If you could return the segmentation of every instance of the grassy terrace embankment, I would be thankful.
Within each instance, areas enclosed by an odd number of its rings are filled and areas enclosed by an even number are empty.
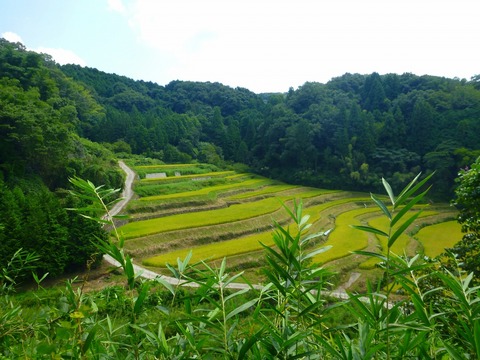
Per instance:
[[[240,254],[258,251],[262,249],[260,242],[268,246],[274,245],[270,229],[261,233],[217,243],[208,244],[199,246],[192,249],[187,248],[174,251],[143,260],[145,265],[163,267],[168,263],[174,263],[177,258],[183,258],[192,250],[193,254],[192,258],[194,261],[207,260],[212,260]],[[310,222],[314,223],[318,221],[322,212],[330,208],[350,203],[365,201],[367,198],[345,198],[314,206],[306,210],[306,214],[310,215]]]
[[[262,243],[268,246],[273,245],[271,230],[273,220],[288,226],[288,217],[282,203],[291,208],[294,200],[303,199],[304,213],[309,214],[313,229],[320,232],[332,228],[328,238],[319,238],[314,246],[333,245],[330,250],[313,258],[314,262],[335,264],[342,258],[347,265],[352,251],[364,249],[381,252],[385,244],[374,236],[351,228],[352,224],[368,224],[382,228],[386,226],[385,220],[372,202],[368,194],[362,194],[302,187],[282,183],[250,174],[221,171],[210,165],[195,164],[145,166],[134,169],[144,177],[148,174],[162,172],[165,177],[154,179],[142,179],[136,182],[135,189],[139,198],[131,202],[127,210],[133,215],[130,222],[119,229],[127,239],[125,249],[147,266],[164,268],[166,263],[176,263],[177,258],[184,258],[189,252],[193,252],[192,261],[212,261],[227,257],[231,258],[241,269],[250,266],[262,266]],[[429,225],[449,220],[454,216],[445,208],[428,210],[415,223],[417,227],[436,232],[450,231],[454,227],[444,228]],[[419,241],[406,234],[397,242],[393,251],[397,253],[423,251],[427,254],[438,252],[442,245],[433,250],[420,239],[423,233],[419,232]],[[371,269],[376,264],[372,260],[358,259],[349,266],[360,269]],[[449,244],[447,239],[441,244]],[[429,239],[436,236],[429,234]]]

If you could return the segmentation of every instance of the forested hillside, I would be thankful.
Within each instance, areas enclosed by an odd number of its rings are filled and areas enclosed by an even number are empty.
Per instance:
[[[91,179],[97,183],[115,187],[121,186],[123,177],[113,158],[113,154],[102,146],[79,136],[80,129],[89,123],[98,123],[105,115],[105,111],[82,85],[67,78],[50,58],[27,50],[20,44],[12,44],[0,38],[0,258],[9,260],[19,248],[42,255],[36,265],[39,271],[54,275],[85,266],[86,262],[96,250],[91,242],[92,236],[105,236],[98,226],[66,211],[64,208],[81,205],[66,192],[69,177],[79,176]]]
[[[479,154],[480,114],[480,84],[474,79],[470,81],[409,74],[366,75],[348,74],[333,79],[326,84],[308,83],[282,94],[255,94],[243,88],[234,89],[217,83],[202,83],[174,81],[164,87],[73,65],[68,65],[61,68],[64,73],[85,85],[104,108],[106,115],[99,122],[82,123],[82,134],[94,141],[115,143],[117,147],[127,146],[134,153],[142,153],[169,162],[184,162],[195,160],[219,164],[225,161],[243,162],[259,173],[294,183],[323,187],[341,187],[345,189],[371,190],[378,186],[380,177],[386,177],[397,189],[419,171],[429,172],[437,171],[434,181],[434,195],[449,200],[459,168],[472,163]]]
[[[23,44],[0,40],[0,253],[6,259],[19,247],[47,254],[40,268],[57,274],[83,263],[93,250],[86,251],[83,257],[76,254],[89,237],[81,220],[75,219],[63,209],[69,206],[68,177],[78,176],[109,187],[120,187],[123,179],[114,159],[131,154],[141,154],[168,162],[204,162],[222,166],[234,162],[244,163],[259,174],[297,184],[340,189],[376,191],[383,176],[397,189],[420,171],[437,173],[433,180],[433,195],[446,200],[450,199],[458,170],[472,163],[480,154],[480,84],[477,77],[470,81],[409,74],[345,74],[325,84],[311,83],[278,94],[257,94],[242,88],[234,89],[218,83],[175,81],[163,86],[75,65],[58,66],[48,55],[27,51]]]

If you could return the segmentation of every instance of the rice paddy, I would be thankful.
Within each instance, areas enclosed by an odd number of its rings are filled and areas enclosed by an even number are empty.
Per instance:
[[[321,232],[331,229],[327,237],[318,237],[313,247],[332,245],[331,249],[314,257],[313,262],[328,265],[344,258],[347,263],[354,250],[383,251],[386,247],[385,240],[364,232],[353,229],[350,225],[368,224],[383,229],[387,226],[386,220],[367,194],[303,187],[283,183],[251,174],[220,170],[211,165],[199,164],[179,164],[175,165],[155,165],[132,167],[143,179],[136,181],[137,199],[131,202],[128,209],[133,216],[129,222],[119,228],[126,240],[124,249],[135,257],[136,261],[160,271],[167,263],[175,264],[178,258],[184,258],[192,250],[192,261],[214,261],[225,257],[233,259],[236,265],[244,268],[252,264],[261,263],[263,244],[273,247],[272,226],[274,220],[284,226],[289,226],[289,219],[283,204],[291,209],[294,200],[303,202],[305,214],[309,215],[313,230]],[[444,220],[449,216],[453,217],[452,208],[440,204],[431,209],[426,209],[410,230],[398,239],[391,251],[399,254],[421,252],[430,257],[436,256],[462,236],[457,222]],[[375,266],[376,259],[363,260],[352,263],[351,268],[370,269]],[[162,177],[144,178],[160,172]],[[260,261],[251,261],[256,257]],[[173,213],[166,210],[173,208]]]
[[[445,248],[452,248],[456,243],[462,239],[463,234],[461,231],[461,225],[456,221],[448,221],[424,227],[419,230],[415,237],[420,241],[423,246],[424,254],[429,257],[433,258],[441,254]]]

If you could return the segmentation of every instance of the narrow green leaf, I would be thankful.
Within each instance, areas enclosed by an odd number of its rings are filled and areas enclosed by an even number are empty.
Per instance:
[[[141,308],[142,310],[143,303],[147,295],[148,291],[148,286],[145,284],[143,284],[139,294],[135,302],[134,307],[134,313],[138,315],[139,314],[141,313]]]
[[[371,194],[371,198],[388,218],[389,219],[391,219],[392,216],[390,212],[384,203],[378,198],[373,194]]]
[[[242,345],[239,351],[238,358],[239,359],[244,359],[246,358],[246,354],[252,347],[256,343],[262,339],[262,335],[264,331],[264,329],[263,328],[258,331],[247,338],[247,339]]]
[[[154,280],[161,284],[173,295],[175,294],[175,290],[172,284],[171,284],[165,280],[160,277],[158,277]]]
[[[236,308],[232,311],[226,316],[226,320],[228,320],[234,316],[248,309],[254,305],[256,302],[257,304],[257,299],[254,299],[247,302]]]
[[[306,224],[310,218],[310,215],[305,215],[300,219],[299,226],[301,228]]]
[[[383,236],[388,237],[388,234],[384,232],[381,230],[374,228],[370,226],[352,225],[350,225],[351,227],[356,229],[359,230],[372,233]]]
[[[244,271],[241,272],[236,274],[232,276],[223,283],[224,287],[227,287],[228,285],[236,280],[242,276],[243,276],[244,272]]]
[[[395,203],[395,198],[391,187],[389,183],[383,178],[382,179],[382,183],[389,197],[392,204],[393,206]]]
[[[247,288],[245,288],[238,291],[233,292],[233,293],[226,297],[224,301],[225,303],[229,301],[231,299],[238,296],[243,294],[249,291],[251,289]]]
[[[420,211],[416,213],[401,225],[395,232],[388,240],[388,246],[390,249],[400,235],[416,220],[421,213],[423,211]]]
[[[287,212],[290,218],[295,220],[296,222],[296,215],[293,213],[292,212],[286,204],[280,200],[279,201],[283,207]],[[296,201],[294,198],[294,207],[296,207]]]
[[[353,251],[352,254],[364,255],[365,256],[374,257],[378,258],[383,261],[387,261],[387,259],[385,255],[373,252],[359,250],[357,251]]]
[[[321,236],[325,236],[327,232],[325,231],[326,232],[321,232],[313,234],[311,234],[307,236],[302,239],[302,245],[307,243],[311,240],[317,238]]]
[[[480,321],[479,319],[475,319],[474,322],[474,332],[475,346],[476,354],[477,358],[480,358]]]
[[[164,350],[168,352],[169,351],[169,347],[166,338],[165,333],[163,330],[163,328],[161,322],[159,322],[158,330],[157,334],[157,338],[160,338],[161,340],[161,344]]]
[[[451,359],[458,360],[464,360],[466,359],[461,353],[457,351],[456,347],[453,346],[445,342],[443,342],[443,344],[446,349],[448,353],[451,357]]]
[[[427,315],[425,310],[426,306],[423,300],[424,299],[421,299],[419,295],[414,292],[410,292],[410,298],[415,308],[415,314],[414,312],[415,317],[419,319],[425,327],[429,327],[431,324],[430,320]]]
[[[313,301],[310,305],[304,308],[298,315],[300,317],[304,315],[312,314],[317,313],[315,312],[318,307],[323,306],[325,305],[323,301]],[[309,294],[308,292],[307,294]]]
[[[394,208],[395,208],[401,205],[414,193],[421,187],[433,176],[435,172],[433,172],[433,173],[429,175],[412,188],[410,189],[406,189],[409,188],[416,181],[421,174],[420,172],[415,179],[404,189],[397,199]]]
[[[304,261],[329,250],[332,248],[332,245],[327,245],[329,246],[324,246],[305,255],[301,258],[301,261]]]
[[[226,266],[226,258],[224,257],[221,263],[221,264],[218,275],[220,277],[218,278],[223,278],[224,274],[225,274]]]
[[[395,226],[395,225],[403,216],[406,212],[407,212],[423,198],[429,190],[430,188],[418,195],[402,208],[393,219],[390,224],[391,227]]]
[[[411,188],[415,183],[421,175],[421,171],[400,193],[399,196],[394,204],[394,208],[395,207],[401,204],[400,198],[409,197],[404,195],[409,192]]]
[[[130,257],[127,255],[125,259],[125,262],[124,271],[127,277],[130,289],[133,289],[134,287],[135,272],[134,269],[133,264]]]
[[[464,292],[467,292],[467,290],[469,287],[471,281],[472,281],[474,273],[472,272],[471,271],[463,280],[462,288]]]
[[[81,350],[82,354],[86,354],[86,353],[90,347],[91,344],[95,337],[96,333],[98,329],[98,324],[91,329],[85,341],[82,346]]]

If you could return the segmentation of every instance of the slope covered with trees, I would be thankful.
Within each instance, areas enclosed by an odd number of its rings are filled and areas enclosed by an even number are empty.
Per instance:
[[[480,130],[480,94],[478,82],[429,76],[418,76],[411,74],[364,75],[347,73],[325,84],[309,83],[283,94],[255,94],[245,89],[235,89],[216,83],[202,83],[174,81],[164,87],[73,65],[62,66],[62,71],[89,88],[106,110],[105,117],[84,129],[84,135],[95,141],[128,145],[132,152],[146,154],[168,162],[205,161],[219,164],[223,161],[233,161],[246,163],[259,173],[294,183],[323,187],[365,190],[378,186],[380,177],[385,177],[397,188],[419,171],[438,171],[434,183],[435,195],[448,199],[453,193],[454,180],[459,168],[471,163],[480,155],[478,137]]]
[[[91,242],[92,236],[104,236],[99,227],[68,213],[65,208],[79,205],[78,201],[70,197],[65,190],[68,186],[68,177],[78,175],[115,187],[121,187],[123,176],[117,169],[111,152],[100,145],[79,136],[80,130],[90,123],[96,123],[105,116],[104,110],[84,87],[66,77],[48,56],[28,51],[20,44],[12,44],[0,38],[0,245],[0,258],[9,260],[19,248],[39,254],[41,258],[35,264],[40,271],[60,274],[67,270],[85,266],[86,262],[96,250]]]

